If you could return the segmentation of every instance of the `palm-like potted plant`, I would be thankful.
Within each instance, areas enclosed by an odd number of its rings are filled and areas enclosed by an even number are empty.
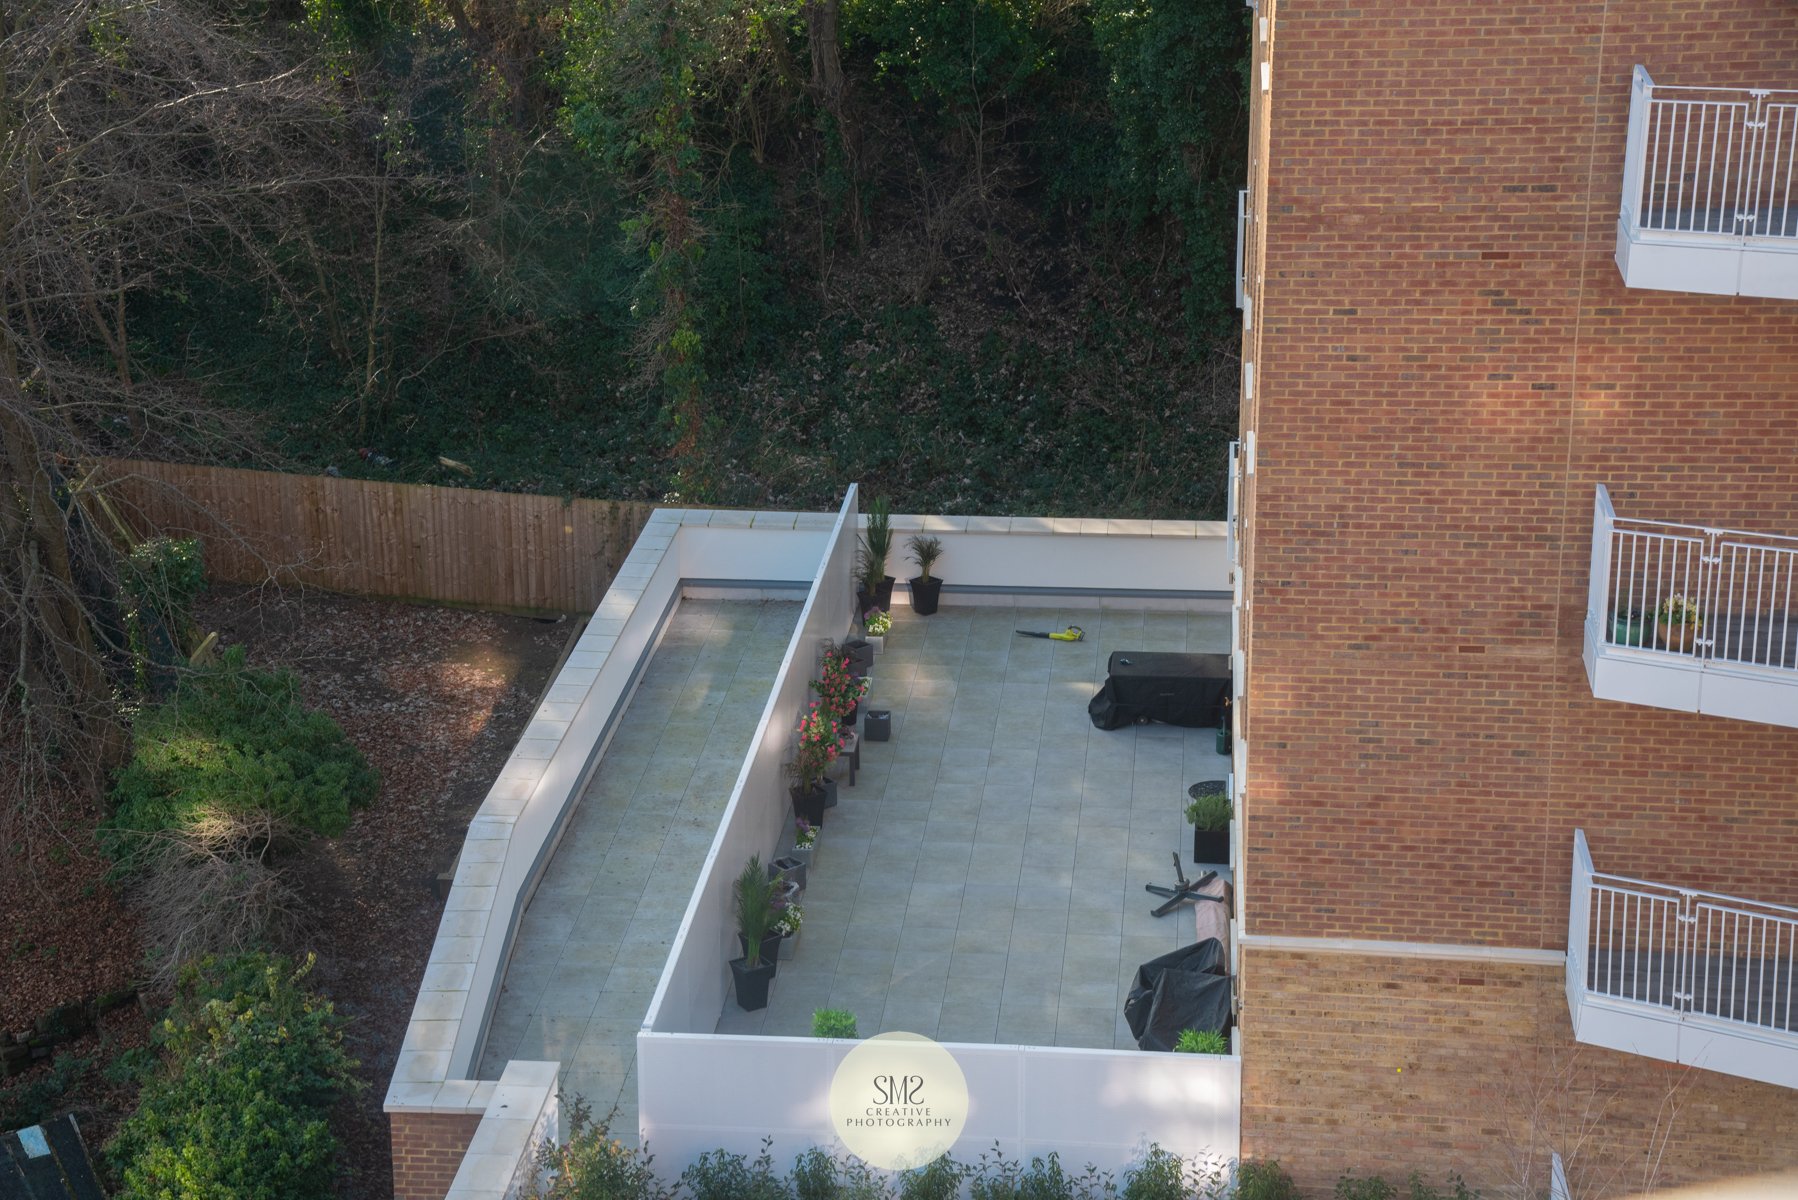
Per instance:
[[[1681,653],[1690,653],[1695,636],[1703,629],[1701,613],[1696,603],[1676,594],[1663,601],[1657,611],[1655,631],[1656,640],[1666,649]]]
[[[907,541],[912,557],[919,567],[919,575],[909,580],[911,606],[919,615],[929,615],[937,612],[943,580],[933,575],[932,568],[943,552],[942,541],[935,536],[915,535]]]
[[[883,496],[870,501],[867,513],[867,526],[862,538],[861,574],[864,587],[877,607],[890,610],[895,579],[886,573],[892,546],[889,503]]]
[[[787,764],[787,772],[794,781],[790,794],[796,815],[813,826],[822,826],[824,809],[829,805],[836,781],[826,779],[826,772],[839,753],[840,737],[835,718],[814,701],[799,722],[794,760]]]
[[[1186,819],[1194,826],[1193,860],[1195,864],[1229,864],[1229,825],[1233,815],[1231,798],[1220,784],[1215,790],[1202,791],[1191,799],[1185,810]]]
[[[769,987],[777,968],[779,934],[772,932],[776,917],[773,884],[758,856],[751,857],[733,885],[733,905],[739,940],[743,950],[742,957],[730,960],[737,1002],[743,1010],[752,1011],[766,1007]]]

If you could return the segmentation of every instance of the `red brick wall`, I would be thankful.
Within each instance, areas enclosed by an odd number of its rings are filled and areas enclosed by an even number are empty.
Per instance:
[[[1620,514],[1798,534],[1798,302],[1626,290],[1613,261],[1631,68],[1640,61],[1660,83],[1798,87],[1798,10],[1787,0],[1586,4],[1451,0],[1426,6],[1263,0],[1273,18],[1271,103],[1257,113],[1265,168],[1254,358],[1257,395],[1243,419],[1257,434],[1257,472],[1250,488],[1248,733],[1252,758],[1246,818],[1248,928],[1253,932],[1560,947],[1564,942],[1572,828],[1585,827],[1599,869],[1798,903],[1798,731],[1593,700],[1580,658],[1594,484],[1606,483]]]
[[[393,1163],[394,1200],[441,1200],[448,1190],[480,1121],[480,1115],[394,1113],[389,1115]]]
[[[1620,1195],[1659,1185],[1709,1181],[1798,1164],[1798,1102],[1784,1089],[1573,1043],[1559,969],[1529,966],[1245,950],[1243,1153],[1278,1158],[1312,1198],[1328,1196],[1338,1174],[1381,1174],[1398,1184],[1414,1170],[1439,1188],[1453,1171],[1487,1196],[1546,1195],[1546,1162],[1551,1148],[1564,1154],[1576,1196]]]

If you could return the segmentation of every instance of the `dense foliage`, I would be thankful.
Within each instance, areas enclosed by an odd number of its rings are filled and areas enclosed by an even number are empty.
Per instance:
[[[399,479],[588,495],[817,506],[858,478],[912,509],[1195,515],[1219,508],[1222,445],[1234,423],[1235,376],[1230,339],[1234,194],[1242,176],[1248,11],[1228,0],[1175,5],[1047,0],[494,0],[474,6],[308,0],[302,20],[264,23],[259,34],[326,57],[365,114],[362,161],[385,184],[380,203],[310,241],[343,257],[324,283],[270,289],[181,276],[133,309],[144,360],[171,377],[206,377],[206,392],[256,416],[264,449],[299,467]]]
[[[329,1004],[302,987],[310,963],[298,968],[279,958],[251,955],[229,960],[205,960],[184,972],[180,991],[161,1032],[165,1066],[145,1086],[136,1109],[107,1148],[107,1156],[123,1184],[117,1195],[128,1200],[178,1196],[195,1200],[303,1200],[332,1196],[337,1145],[326,1120],[329,1109],[353,1084],[354,1062],[343,1053],[341,1022]]]
[[[113,793],[114,811],[107,825],[113,847],[129,850],[135,836],[185,828],[209,814],[267,813],[283,825],[332,837],[347,828],[351,808],[371,801],[379,784],[376,774],[329,716],[307,709],[300,698],[297,679],[290,671],[262,671],[246,666],[241,647],[228,651],[220,664],[186,675],[169,702],[146,709],[136,723],[132,758],[118,777]]]
[[[612,1138],[607,1119],[594,1120],[587,1106],[577,1098],[572,1104],[568,1140],[541,1148],[538,1164],[547,1177],[535,1193],[542,1200],[706,1200],[953,1200],[965,1194],[971,1200],[1221,1200],[1229,1192],[1230,1170],[1222,1163],[1189,1160],[1150,1144],[1141,1161],[1122,1172],[1122,1179],[1090,1166],[1069,1171],[1054,1153],[1025,1162],[1006,1158],[996,1147],[973,1162],[959,1162],[948,1155],[890,1177],[853,1156],[836,1157],[816,1147],[799,1154],[789,1172],[778,1169],[767,1142],[754,1158],[721,1150],[706,1152],[682,1172],[675,1188],[660,1183],[651,1167],[652,1155]],[[1253,1200],[1292,1200],[1292,1192],[1262,1191]]]

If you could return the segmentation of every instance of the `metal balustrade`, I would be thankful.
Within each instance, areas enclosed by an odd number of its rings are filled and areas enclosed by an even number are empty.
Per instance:
[[[1657,86],[1644,68],[1635,67],[1627,141],[1622,215],[1639,232],[1705,238],[1798,240],[1798,91],[1752,88]]]
[[[1594,871],[1582,831],[1576,833],[1574,891],[1569,930],[1569,989],[1583,988],[1588,994],[1654,1007],[1679,1017],[1694,1015],[1751,1027],[1760,1033],[1798,1035],[1798,985],[1793,968],[1798,962],[1798,909]]]
[[[1604,645],[1678,656],[1700,662],[1798,672],[1798,538],[1703,526],[1617,517],[1600,485],[1594,525],[1593,572],[1588,615]]]

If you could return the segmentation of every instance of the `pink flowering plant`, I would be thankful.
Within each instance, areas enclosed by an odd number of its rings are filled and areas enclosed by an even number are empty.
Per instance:
[[[819,702],[813,702],[799,722],[795,758],[788,766],[788,772],[796,781],[798,787],[807,792],[815,790],[821,785],[826,772],[840,753],[835,718],[822,711]]]
[[[833,644],[826,647],[819,679],[812,681],[810,687],[820,698],[816,707],[827,714],[831,720],[838,721],[847,715],[867,690],[868,679],[851,674],[849,655],[839,647]]]

